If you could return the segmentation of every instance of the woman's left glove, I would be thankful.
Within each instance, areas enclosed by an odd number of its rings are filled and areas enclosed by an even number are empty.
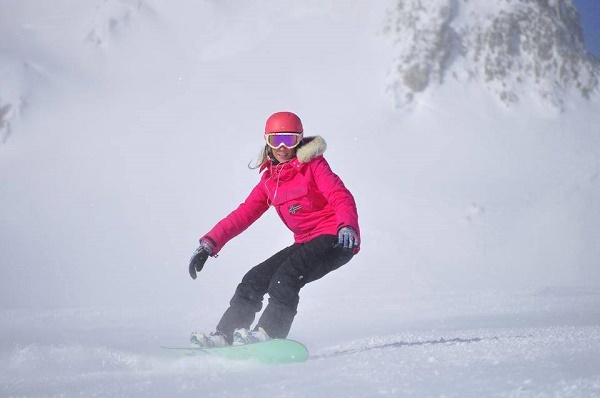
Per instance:
[[[195,280],[197,276],[197,272],[200,272],[203,268],[203,267],[209,256],[211,256],[213,252],[212,246],[207,242],[201,239],[200,245],[195,251],[192,256],[190,260],[189,269],[189,273],[191,277]]]
[[[338,232],[338,242],[337,246],[341,246],[346,249],[350,249],[357,248],[360,244],[358,235],[357,231],[353,228],[349,226],[346,226],[341,228]]]

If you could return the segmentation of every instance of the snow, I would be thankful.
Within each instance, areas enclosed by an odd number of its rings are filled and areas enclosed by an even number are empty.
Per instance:
[[[514,291],[449,292],[415,295],[392,293],[352,296],[328,296],[327,306],[335,309],[324,309],[323,299],[309,298],[303,302],[303,310],[291,336],[305,340],[313,356],[306,363],[273,366],[241,361],[235,362],[214,358],[190,358],[175,360],[160,352],[159,345],[178,342],[185,333],[199,324],[205,315],[217,316],[217,308],[200,311],[186,306],[134,308],[64,308],[52,310],[4,310],[1,317],[4,333],[11,338],[11,344],[2,344],[1,396],[211,396],[218,397],[241,396],[417,396],[421,397],[532,396],[598,396],[600,385],[598,370],[600,363],[600,297],[597,290],[549,289]]]
[[[13,125],[0,150],[0,396],[357,396],[473,397],[490,396],[600,396],[600,246],[600,179],[599,99],[565,98],[565,113],[532,101],[509,107],[476,82],[460,84],[451,81],[421,94],[411,110],[396,109],[385,85],[392,73],[393,47],[381,34],[387,2],[346,1],[228,2],[89,1],[64,0],[42,4],[32,0],[0,0],[0,105],[13,104]],[[245,167],[259,151],[265,117],[278,110],[296,111],[303,119],[307,133],[322,135],[328,142],[327,160],[356,196],[364,244],[360,254],[345,267],[302,289],[300,308],[290,336],[307,344],[312,356],[306,363],[275,366],[212,359],[170,359],[158,347],[186,344],[191,330],[212,331],[244,271],[290,242],[291,235],[271,211],[208,263],[195,282],[187,275],[187,264],[199,237],[243,200],[259,177]]]

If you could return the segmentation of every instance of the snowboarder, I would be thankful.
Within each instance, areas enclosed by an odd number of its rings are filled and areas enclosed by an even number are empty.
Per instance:
[[[202,347],[214,347],[263,341],[275,338],[285,338],[288,334],[297,311],[300,290],[304,285],[320,278],[350,261],[359,250],[360,240],[357,211],[354,198],[342,181],[330,168],[323,156],[327,145],[321,136],[304,137],[302,122],[298,116],[290,112],[276,112],[267,119],[264,134],[266,144],[254,168],[263,172],[259,182],[240,206],[219,222],[202,238],[190,261],[189,272],[194,280],[209,256],[215,257],[227,242],[245,230],[273,205],[284,224],[294,233],[294,243],[248,271],[237,288],[215,331],[209,335],[198,332],[191,333],[191,342]],[[250,330],[256,315],[262,308],[263,298],[268,292],[269,298],[268,303],[255,328]]]

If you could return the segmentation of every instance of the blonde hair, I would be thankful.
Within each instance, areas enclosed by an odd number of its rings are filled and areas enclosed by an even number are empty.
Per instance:
[[[271,151],[269,146],[265,145],[260,152],[257,158],[253,163],[252,161],[247,165],[251,169],[257,169],[261,167],[264,163],[270,159],[271,155]]]

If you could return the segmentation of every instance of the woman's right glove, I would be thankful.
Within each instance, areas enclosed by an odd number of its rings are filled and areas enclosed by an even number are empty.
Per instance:
[[[197,272],[200,272],[203,268],[203,267],[209,256],[213,255],[213,250],[211,245],[205,240],[201,240],[199,247],[195,251],[192,256],[190,260],[189,269],[189,273],[191,277],[195,280],[197,276]]]

